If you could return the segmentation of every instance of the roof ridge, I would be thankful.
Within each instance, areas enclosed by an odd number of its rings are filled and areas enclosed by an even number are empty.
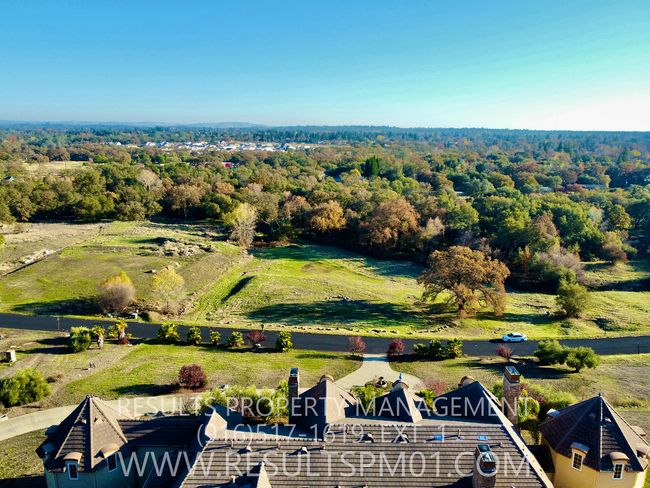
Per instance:
[[[74,419],[71,425],[71,428],[68,429],[64,437],[57,450],[56,455],[51,459],[55,459],[59,457],[63,448],[66,444],[74,428],[78,421],[80,416],[84,410],[86,404],[89,400],[88,395],[85,400],[67,417],[64,421],[71,417],[77,411],[78,411],[77,415]]]
[[[561,445],[572,433],[582,420],[587,416],[591,409],[587,408],[581,414],[578,419],[574,422],[570,429],[568,429],[564,436],[560,439],[557,445]],[[593,397],[595,398],[589,399],[574,405],[575,406],[582,404],[587,404],[594,401],[597,397]],[[555,420],[563,416],[563,413],[554,418],[549,420],[549,423],[551,423]],[[600,436],[602,439],[602,431]],[[576,409],[572,409],[572,411]]]
[[[618,420],[621,420],[626,427],[629,428],[630,432],[634,434],[638,439],[644,443],[648,444],[648,442],[636,432],[626,419],[616,411],[616,409],[612,406],[604,399],[603,400],[605,403],[613,418],[617,420],[616,424],[620,427],[622,426],[618,425]],[[626,434],[623,432],[624,436]]]
[[[112,419],[107,416],[105,412],[100,408],[100,405],[93,401],[92,403],[100,414],[101,414],[118,436],[125,444],[128,444],[128,441],[125,436],[119,425],[115,425]],[[105,402],[100,399],[96,399],[102,404],[107,405],[111,405]],[[92,434],[91,437],[91,444],[92,442]]]

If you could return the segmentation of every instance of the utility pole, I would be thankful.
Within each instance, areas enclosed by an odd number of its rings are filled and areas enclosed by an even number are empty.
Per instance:
[[[57,317],[57,332],[60,332],[60,317]]]

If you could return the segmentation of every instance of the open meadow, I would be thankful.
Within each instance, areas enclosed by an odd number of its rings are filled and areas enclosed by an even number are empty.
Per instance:
[[[328,333],[416,337],[492,339],[512,330],[524,332],[530,339],[595,337],[645,334],[650,332],[650,262],[645,255],[627,264],[588,263],[586,273],[592,288],[590,306],[582,318],[565,320],[558,314],[554,295],[509,290],[506,312],[500,318],[487,311],[462,320],[441,298],[434,306],[420,302],[422,289],[416,281],[423,268],[411,262],[380,260],[334,247],[303,242],[281,247],[265,247],[244,251],[226,242],[216,227],[197,224],[190,225],[143,222],[111,222],[91,225],[57,224],[20,224],[20,233],[6,231],[7,243],[0,250],[5,274],[0,277],[0,311],[53,315],[98,316],[93,303],[99,281],[125,271],[136,287],[137,310],[144,311],[157,310],[157,304],[150,286],[158,271],[171,267],[185,279],[185,287],[178,317],[151,314],[155,321],[170,320],[185,324],[230,326],[263,325],[272,328]]]

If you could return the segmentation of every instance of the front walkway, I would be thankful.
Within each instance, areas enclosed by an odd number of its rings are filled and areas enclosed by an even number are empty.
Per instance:
[[[398,380],[400,374],[391,368],[386,354],[364,354],[362,366],[354,372],[336,381],[337,385],[347,390],[355,386],[364,386],[366,382],[373,380],[376,377],[382,377],[388,382],[393,382]],[[415,392],[424,388],[423,382],[418,378],[411,375],[403,374],[403,379],[409,386],[410,391]]]

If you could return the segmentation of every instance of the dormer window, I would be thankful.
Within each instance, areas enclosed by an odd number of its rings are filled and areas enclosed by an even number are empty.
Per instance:
[[[613,479],[618,480],[622,479],[623,472],[626,464],[630,461],[629,457],[625,454],[621,452],[611,452],[609,455],[613,465]]]
[[[572,467],[580,472],[582,467],[584,457],[581,453],[575,452],[574,451],[573,456]]]
[[[81,460],[82,454],[78,452],[73,452],[66,454],[63,460],[67,469],[68,475],[70,480],[79,480],[78,472],[78,468],[80,460]]]
[[[117,469],[117,454],[113,454],[107,458],[108,468],[108,472],[111,472]]]
[[[69,463],[68,462],[67,467],[69,478],[71,480],[78,480],[78,467],[77,463]]]
[[[614,471],[613,478],[614,480],[618,480],[622,479],[622,477],[624,465],[619,463],[614,465]]]
[[[572,468],[581,471],[585,456],[589,453],[589,447],[583,444],[575,442],[570,446],[573,454],[572,461]]]

